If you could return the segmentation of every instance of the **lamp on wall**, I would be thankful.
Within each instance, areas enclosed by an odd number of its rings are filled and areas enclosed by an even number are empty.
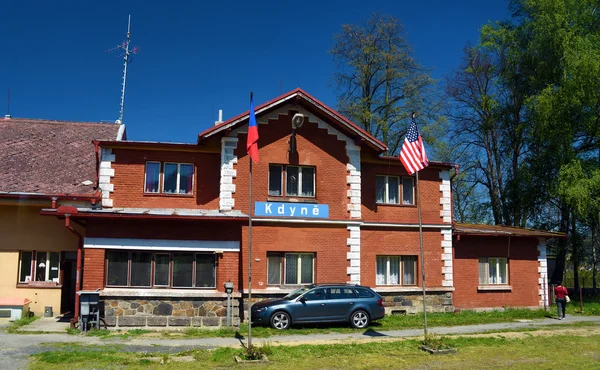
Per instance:
[[[289,150],[290,154],[292,154],[296,153],[296,129],[300,128],[303,124],[305,119],[303,114],[299,113],[295,113],[293,117],[291,122],[292,126],[292,134],[289,142],[290,146]]]

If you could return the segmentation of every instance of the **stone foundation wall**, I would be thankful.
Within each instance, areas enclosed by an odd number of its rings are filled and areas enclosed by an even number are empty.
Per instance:
[[[385,292],[377,292],[383,297],[386,315],[395,314],[413,314],[423,312],[423,297],[422,292],[399,293]],[[454,309],[451,292],[426,292],[426,298],[427,312],[453,312]]]
[[[186,298],[176,299],[150,298],[104,297],[104,318],[108,326],[121,327],[202,327],[210,327],[214,328],[227,326],[227,300],[219,298]],[[240,320],[240,298],[231,298],[232,322],[233,326],[239,326]]]

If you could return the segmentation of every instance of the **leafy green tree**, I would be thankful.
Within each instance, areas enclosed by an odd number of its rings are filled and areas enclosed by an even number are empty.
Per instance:
[[[568,172],[573,161],[585,161],[600,154],[599,138],[600,104],[600,13],[597,0],[516,0],[511,2],[512,20],[488,25],[482,29],[482,45],[493,50],[502,51],[506,61],[500,73],[503,85],[510,85],[511,81],[520,81],[518,100],[506,99],[502,106],[515,115],[518,111],[521,118],[513,120],[515,128],[512,132],[523,133],[525,139],[522,144],[523,156],[513,168],[523,168],[528,177],[525,182],[513,175],[516,194],[521,193],[534,200],[533,208],[537,211],[522,224],[543,225],[548,228],[570,233],[570,240],[559,243],[557,250],[558,262],[557,281],[562,275],[562,265],[569,248],[573,248],[571,258],[576,271],[581,259],[578,246],[581,236],[582,224],[588,222],[588,217],[578,212],[569,191],[563,187],[570,182],[560,183],[559,179],[562,168]],[[511,195],[511,199],[523,200]]]

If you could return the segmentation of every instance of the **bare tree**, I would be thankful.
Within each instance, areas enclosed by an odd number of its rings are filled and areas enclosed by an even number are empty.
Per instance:
[[[340,70],[335,75],[336,87],[339,93],[338,98],[339,110],[355,122],[359,124],[368,132],[388,145],[391,154],[398,153],[413,110],[419,113],[423,121],[431,115],[432,110],[438,108],[437,103],[425,104],[435,96],[432,88],[434,82],[426,70],[418,64],[412,56],[412,51],[402,34],[402,26],[396,18],[380,14],[373,14],[363,25],[343,25],[341,33],[334,36],[335,44],[331,52]]]

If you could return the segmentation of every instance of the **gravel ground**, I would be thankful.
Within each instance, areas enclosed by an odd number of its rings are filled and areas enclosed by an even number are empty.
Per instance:
[[[9,334],[4,330],[0,330],[0,369],[4,370],[23,369],[27,368],[30,355],[46,351],[51,351],[57,348],[52,344],[69,343],[76,343],[84,345],[83,350],[94,351],[102,351],[104,346],[121,351],[134,352],[165,353],[176,353],[191,349],[212,349],[223,346],[238,347],[243,343],[245,338],[210,338],[176,339],[155,338],[101,339],[96,337],[62,334]],[[315,334],[309,337],[302,335],[288,335],[274,336],[268,339],[273,345],[295,345],[309,343],[313,344],[353,342],[421,336],[423,329],[395,330],[379,332],[369,329],[352,333]],[[576,322],[594,322],[600,324],[600,316],[569,316],[566,320],[560,321],[553,319],[547,319],[531,321],[492,324],[430,328],[430,331],[442,335],[467,334],[536,327],[544,325],[564,325]],[[266,339],[256,338],[253,343],[257,344]]]

